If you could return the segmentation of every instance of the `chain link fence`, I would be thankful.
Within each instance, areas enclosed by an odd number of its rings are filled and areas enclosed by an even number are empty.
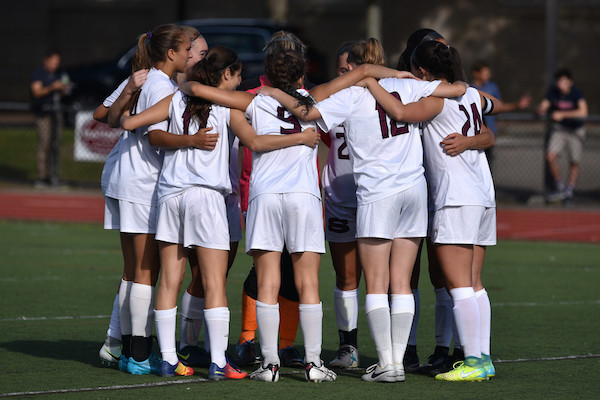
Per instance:
[[[497,117],[498,135],[491,165],[499,205],[545,205],[544,195],[549,189],[546,176],[545,145],[547,128],[545,120],[530,114],[519,113],[501,115]],[[121,131],[93,121],[91,111],[81,111],[64,120],[74,122],[65,126],[58,148],[59,153],[56,159],[56,185],[80,188],[99,188],[103,161],[117,139]],[[28,104],[18,103],[0,103],[0,140],[2,144],[0,152],[0,187],[33,186],[36,181],[35,157],[37,144],[35,117],[29,110]],[[600,116],[591,116],[586,124],[586,139],[583,160],[581,164],[579,180],[575,192],[574,207],[600,207]],[[568,161],[566,156],[560,156],[561,171],[565,177],[568,171]],[[325,146],[321,146],[323,155],[327,150]],[[68,114],[72,110],[62,110]]]

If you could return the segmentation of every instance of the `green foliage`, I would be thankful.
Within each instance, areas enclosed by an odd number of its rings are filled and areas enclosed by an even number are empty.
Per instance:
[[[424,376],[409,374],[405,383],[391,384],[364,383],[360,380],[361,370],[342,372],[335,383],[309,384],[305,382],[301,371],[284,368],[280,383],[272,384],[249,381],[204,382],[208,371],[201,369],[191,378],[164,378],[153,376],[133,376],[99,365],[97,353],[104,338],[115,293],[121,275],[122,263],[118,234],[94,224],[67,224],[0,221],[0,360],[0,397],[8,393],[90,388],[95,389],[40,397],[97,399],[116,398],[282,398],[348,399],[353,398],[468,398],[504,399],[509,398],[598,398],[600,394],[596,379],[600,361],[597,357],[543,361],[538,359],[597,354],[600,348],[598,309],[600,305],[597,288],[600,277],[597,245],[505,241],[488,251],[483,279],[492,301],[492,356],[498,374],[492,381],[471,384],[437,382]],[[323,331],[323,357],[326,362],[333,358],[338,342],[333,303],[334,275],[329,255],[324,255],[321,264],[321,291],[324,308]],[[427,276],[425,258],[421,278],[421,317],[419,323],[418,350],[422,363],[434,348],[434,295]],[[228,293],[231,312],[230,339],[231,353],[240,330],[240,298],[243,282],[252,263],[244,251],[242,242],[229,278]],[[359,319],[359,339],[362,368],[376,361],[376,355],[362,309]],[[165,386],[138,387],[169,382],[184,383]],[[127,389],[98,390],[118,385],[131,387]],[[302,335],[299,329],[297,344],[302,350]],[[191,279],[187,273],[184,287]],[[364,305],[364,289],[360,301]]]

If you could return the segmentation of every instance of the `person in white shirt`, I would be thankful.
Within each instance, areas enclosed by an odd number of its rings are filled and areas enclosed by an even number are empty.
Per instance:
[[[493,107],[494,103],[480,94],[477,90],[469,88],[464,95],[453,99],[428,98],[412,104],[404,105],[371,80],[367,85],[384,109],[396,120],[409,121],[424,116],[430,120],[423,124],[423,137],[427,173],[434,215],[428,231],[445,278],[446,286],[454,303],[454,316],[466,360],[448,372],[436,375],[436,379],[450,381],[480,381],[496,375],[489,355],[490,329],[490,302],[481,281],[481,274],[486,246],[496,245],[495,199],[491,174],[483,149],[493,144],[493,134],[486,129],[482,121],[482,115]],[[431,41],[423,43],[416,48],[411,57],[414,74],[428,80],[438,79],[451,82],[461,79],[460,59],[456,50],[438,42]]]
[[[199,98],[190,98],[177,91],[174,96],[166,98],[154,107],[138,115],[123,120],[123,128],[130,129],[170,117],[170,133],[152,130],[149,135],[151,143],[166,148],[165,159],[158,183],[158,224],[156,238],[159,242],[162,268],[162,278],[158,290],[155,314],[159,343],[163,358],[161,375],[165,376],[193,374],[177,358],[175,347],[176,302],[183,278],[186,248],[194,248],[198,258],[205,296],[204,317],[209,334],[211,362],[208,378],[216,380],[228,378],[243,379],[247,374],[230,364],[224,355],[228,345],[229,315],[226,294],[226,281],[230,236],[227,220],[225,199],[232,191],[229,168],[233,134],[229,135],[229,127],[252,151],[271,151],[282,147],[301,144],[314,146],[319,139],[315,129],[308,129],[296,135],[257,135],[247,121],[242,112],[213,104]],[[223,47],[215,47],[209,51],[206,57],[192,68],[189,78],[232,92],[240,84],[242,64],[234,51]],[[216,147],[210,151],[199,150],[190,145],[195,131],[208,126],[220,134]]]
[[[123,284],[120,293],[128,293],[132,332],[130,356],[120,368],[132,374],[158,373],[161,369],[158,357],[151,355],[154,289],[159,273],[158,249],[154,236],[156,229],[156,208],[157,204],[156,189],[159,171],[162,165],[163,153],[149,142],[148,134],[150,130],[167,126],[167,120],[152,127],[144,127],[124,134],[119,147],[118,160],[111,173],[105,193],[110,202],[107,207],[114,220],[118,222],[120,231],[125,234],[132,244],[130,253],[124,251],[124,256],[133,258],[135,266],[134,280],[129,290],[128,283]],[[111,106],[108,116],[108,124],[117,128],[122,111],[131,103],[133,112],[140,112],[176,91],[175,75],[179,72],[184,72],[190,55],[191,39],[181,27],[167,23],[139,36],[134,62],[137,65],[147,65],[151,66],[146,80],[139,90],[133,85],[126,85],[120,96]]]

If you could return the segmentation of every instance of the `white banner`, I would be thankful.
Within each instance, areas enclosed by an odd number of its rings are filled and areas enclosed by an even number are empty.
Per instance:
[[[111,128],[106,124],[98,122],[94,120],[92,111],[80,111],[76,113],[75,122],[74,157],[75,161],[87,161],[104,162],[107,156],[117,141],[123,129],[119,128]]]

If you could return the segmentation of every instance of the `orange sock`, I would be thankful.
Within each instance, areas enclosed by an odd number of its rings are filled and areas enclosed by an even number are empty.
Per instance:
[[[279,300],[280,321],[279,334],[280,338],[279,347],[281,349],[288,347],[293,347],[297,332],[299,323],[299,302],[288,300],[279,295],[278,302]]]
[[[257,328],[256,311],[256,300],[252,299],[244,290],[242,296],[242,331],[239,338],[238,345],[254,339]]]

